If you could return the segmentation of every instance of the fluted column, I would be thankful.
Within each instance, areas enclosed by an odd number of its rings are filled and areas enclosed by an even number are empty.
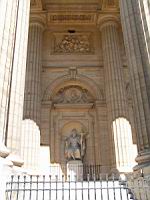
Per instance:
[[[17,16],[19,7],[18,0],[1,0],[0,3],[0,142],[4,142],[6,137],[6,126],[8,118],[8,109],[9,95],[11,78],[14,49],[16,33],[16,28]]]
[[[125,93],[125,89],[123,80],[122,69],[122,65],[120,53],[119,38],[119,36],[117,28],[117,23],[112,21],[108,21],[101,26],[102,41],[103,55],[105,71],[105,77],[106,89],[107,101],[110,106],[109,107],[109,111],[112,115],[113,120],[121,116],[126,117],[127,115],[127,102]]]
[[[112,164],[112,167],[116,167],[120,171],[131,170],[133,165],[134,160],[136,155],[134,153],[131,157],[131,151],[133,146],[131,129],[130,125],[128,121],[127,98],[125,93],[125,89],[122,71],[122,63],[121,59],[119,41],[118,26],[115,21],[107,21],[101,25],[102,45],[103,50],[103,54],[105,73],[106,96],[106,98],[108,113],[109,128],[112,133],[112,141],[114,141],[114,147],[112,153],[112,160],[115,154],[115,159]],[[132,166],[129,164],[132,163]]]
[[[24,160],[24,166],[27,168],[33,169],[38,168],[39,161],[40,145],[40,131],[39,126],[40,128],[41,100],[41,76],[42,64],[41,60],[42,60],[41,56],[42,48],[42,38],[44,27],[44,18],[40,18],[37,16],[33,17],[32,14],[30,19],[29,36],[28,43],[27,64],[26,74],[25,87],[24,109],[23,119],[22,140],[21,154]]]
[[[24,109],[24,119],[30,119],[34,121],[39,127],[40,124],[40,120],[41,94],[41,85],[40,87],[41,79],[41,73],[42,65],[41,61],[42,41],[43,29],[44,27],[41,21],[37,18],[30,22],[29,35],[28,47],[27,64],[26,76],[25,89]]]
[[[7,140],[7,147],[14,153],[20,154],[21,138],[21,129],[23,114],[24,91],[25,78],[26,62],[27,49],[28,31],[29,18],[30,4],[30,0],[19,0],[18,14],[16,32],[15,44],[13,60],[13,66],[11,84],[10,98],[9,113],[8,128],[7,135],[8,133]]]
[[[130,71],[130,75],[132,83],[133,95],[133,105],[135,116],[136,126],[136,130],[138,142],[138,148],[139,154],[136,160],[139,164],[143,164],[150,163],[150,69],[149,48],[150,28],[148,23],[150,15],[149,12],[149,3],[146,1],[135,0],[131,1],[125,0],[120,0],[121,17],[123,32],[125,43],[127,57]],[[142,6],[144,6],[142,10]]]

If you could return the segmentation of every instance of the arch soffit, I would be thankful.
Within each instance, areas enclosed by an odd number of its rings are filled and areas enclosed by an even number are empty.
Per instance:
[[[86,88],[93,96],[97,101],[101,101],[105,99],[103,89],[98,86],[93,80],[85,76],[81,75],[77,75],[75,79],[71,79],[69,75],[65,75],[65,76],[60,77],[55,80],[51,83],[49,85],[46,89],[43,96],[43,101],[47,101],[51,100],[52,97],[63,87],[71,85],[77,85]]]

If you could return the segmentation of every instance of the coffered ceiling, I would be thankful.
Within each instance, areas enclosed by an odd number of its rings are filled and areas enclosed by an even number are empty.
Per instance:
[[[118,0],[31,0],[31,9],[38,9],[40,8],[46,10],[66,10],[70,9],[77,10],[75,9],[84,10],[91,10],[96,9],[100,10],[110,8],[110,9],[119,7],[118,6]]]

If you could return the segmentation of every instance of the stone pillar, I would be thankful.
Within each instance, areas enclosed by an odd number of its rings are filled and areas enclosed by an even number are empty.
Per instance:
[[[138,151],[139,153],[136,159],[139,165],[139,167],[143,167],[145,165],[150,165],[150,91],[150,63],[148,45],[149,41],[148,40],[150,33],[149,29],[150,28],[145,29],[145,24],[149,27],[148,18],[150,17],[149,13],[146,13],[146,8],[149,12],[148,4],[145,4],[145,7],[142,11],[140,6],[142,1],[137,0],[137,1],[120,0],[121,18],[124,37],[125,43],[126,51],[130,73],[132,84],[133,102],[134,100],[133,106],[135,115],[136,129],[138,144]],[[147,18],[143,18],[144,15],[148,17]],[[147,3],[144,0],[143,3]],[[144,36],[144,42],[142,41]]]
[[[27,58],[27,66],[26,73],[25,88],[24,109],[24,116],[23,116],[25,120],[23,120],[23,132],[22,134],[27,137],[28,137],[29,143],[26,138],[25,142],[24,140],[25,138],[26,137],[22,137],[22,146],[21,150],[24,161],[24,166],[31,169],[36,169],[38,168],[40,152],[40,133],[39,126],[40,128],[41,100],[41,86],[40,84],[42,64],[41,62],[42,42],[42,38],[44,25],[43,18],[39,18],[38,16],[33,17],[31,14],[30,26],[29,29],[29,34]],[[23,145],[24,142],[26,143]]]
[[[132,170],[133,165],[134,161],[136,155],[133,153],[131,157],[132,144],[133,144],[132,140],[132,136],[131,127],[128,121],[127,100],[124,83],[122,71],[122,65],[120,51],[119,40],[118,27],[117,22],[113,21],[107,21],[101,25],[102,43],[103,53],[105,72],[106,97],[108,113],[109,129],[112,133],[112,141],[114,141],[114,145],[112,153],[112,167],[116,167],[120,171],[125,171]],[[132,163],[132,166],[129,164]],[[114,157],[115,154],[115,159]]]
[[[0,3],[0,142],[4,143],[6,136],[6,125],[8,117],[8,105],[9,97],[10,85],[12,69],[12,65],[13,59],[14,49],[16,34],[16,25],[18,9],[18,0],[1,0]]]
[[[8,176],[12,173],[12,169],[10,168],[14,165],[13,164],[12,162],[5,159],[9,154],[10,153],[6,147],[5,148],[4,144],[6,141],[6,126],[8,118],[8,110],[10,87],[12,72],[12,66],[14,53],[14,49],[16,34],[16,26],[18,11],[19,7],[18,0],[1,0],[0,3],[0,199],[5,199],[5,195],[6,183]]]
[[[8,127],[7,134],[8,134],[7,141],[7,147],[14,153],[20,154],[21,131],[21,127],[23,115],[23,111],[24,91],[25,76],[26,64],[27,47],[28,33],[29,16],[30,6],[30,0],[19,0],[18,15],[16,29],[16,34],[14,51],[13,60],[13,66],[11,84],[10,98],[9,113]],[[9,5],[9,0],[8,3]]]
[[[31,17],[31,21],[30,23],[29,34],[28,48],[27,61],[26,77],[25,86],[25,90],[24,109],[24,119],[28,119],[33,120],[39,127],[40,123],[40,116],[41,110],[40,112],[41,104],[41,85],[40,87],[41,80],[42,58],[41,59],[42,45],[42,37],[43,33],[44,23],[40,17],[40,19],[35,17],[33,21],[32,16]]]

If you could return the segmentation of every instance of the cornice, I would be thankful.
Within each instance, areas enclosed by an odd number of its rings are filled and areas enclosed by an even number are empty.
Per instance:
[[[32,11],[30,15],[30,25],[35,24],[35,23],[40,25],[43,26],[60,25],[94,25],[100,28],[103,24],[113,22],[117,23],[119,26],[120,22],[120,13],[117,11],[108,11],[100,12],[102,11],[90,12],[85,11],[83,12],[79,11],[73,12],[72,11],[64,12],[65,11],[58,12],[52,11],[54,12],[40,11]]]

